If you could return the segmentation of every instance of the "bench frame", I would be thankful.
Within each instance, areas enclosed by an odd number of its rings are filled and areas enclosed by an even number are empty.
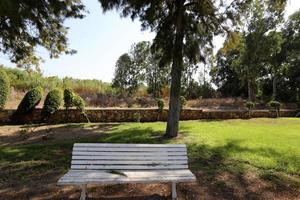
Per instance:
[[[87,194],[87,184],[82,184],[84,185],[80,185],[81,191],[80,200],[86,200]],[[176,186],[176,182],[172,182],[172,187],[171,185],[172,191],[172,195],[171,193],[172,199],[172,200],[176,200],[177,198]]]
[[[87,196],[87,185],[90,184],[94,185],[107,184],[134,183],[156,183],[171,182],[172,194],[171,196],[173,200],[177,199],[176,187],[176,183],[183,182],[190,182],[196,180],[195,176],[188,170],[186,145],[160,144],[125,144],[91,143],[76,143],[73,147],[71,170],[58,180],[58,185],[78,185],[81,189],[81,193],[80,200],[85,200]],[[127,176],[122,176],[119,174],[112,173],[111,171],[123,173]]]

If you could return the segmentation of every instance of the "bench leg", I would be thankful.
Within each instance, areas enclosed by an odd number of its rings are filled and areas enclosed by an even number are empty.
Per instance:
[[[86,198],[86,191],[87,185],[81,185],[81,193],[80,200],[85,200]]]
[[[174,182],[172,182],[172,200],[176,200],[177,198],[176,187],[176,183]]]

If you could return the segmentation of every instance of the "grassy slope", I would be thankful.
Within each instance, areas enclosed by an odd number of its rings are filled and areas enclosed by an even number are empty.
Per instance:
[[[101,137],[95,137],[88,139],[75,139],[71,141],[51,142],[41,145],[42,144],[21,145],[10,147],[0,147],[0,182],[9,179],[18,179],[26,181],[30,181],[32,174],[43,176],[43,174],[50,171],[61,174],[67,170],[70,164],[72,144],[75,142],[101,142],[124,143],[184,143],[188,144],[190,165],[193,170],[199,169],[204,170],[208,173],[212,172],[228,170],[231,172],[241,173],[251,169],[269,173],[272,172],[281,173],[285,175],[294,174],[299,175],[300,167],[300,119],[291,119],[283,118],[281,119],[263,119],[241,120],[213,121],[189,121],[181,122],[181,133],[178,138],[170,140],[161,139],[166,124],[161,122],[153,123],[130,123],[106,125],[92,124],[79,124],[65,125],[71,128],[82,127],[83,129],[92,129],[97,126],[107,126],[107,134]]]

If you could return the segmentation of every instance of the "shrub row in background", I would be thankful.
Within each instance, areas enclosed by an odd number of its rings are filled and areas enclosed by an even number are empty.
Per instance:
[[[49,92],[46,97],[44,103],[42,110],[42,115],[45,121],[51,115],[55,113],[59,109],[61,105],[63,100],[64,100],[64,106],[68,109],[72,107],[74,107],[79,110],[87,117],[84,112],[85,105],[84,101],[81,97],[77,95],[70,89],[68,89],[64,90],[64,94],[62,94],[62,91],[58,89],[54,89]],[[38,105],[42,98],[42,88],[40,87],[36,87],[36,88],[29,90],[25,95],[14,114],[14,118],[17,122],[20,116],[31,113],[37,105]]]
[[[10,89],[10,82],[8,77],[5,71],[0,69],[0,109],[3,109],[8,98]]]

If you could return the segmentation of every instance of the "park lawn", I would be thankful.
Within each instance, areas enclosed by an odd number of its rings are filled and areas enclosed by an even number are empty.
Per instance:
[[[180,134],[177,139],[163,140],[159,137],[164,133],[165,127],[165,123],[130,123],[115,127],[111,130],[108,136],[99,140],[99,142],[118,143],[182,143],[187,144],[189,152],[189,159],[209,160],[213,159],[241,163],[246,163],[255,167],[265,169],[271,169],[288,173],[295,174],[300,173],[300,119],[294,118],[284,118],[280,119],[263,119],[241,120],[209,121],[185,121],[180,123]],[[201,165],[201,163],[193,162],[194,165]]]
[[[73,142],[129,143],[183,143],[188,145],[189,165],[193,172],[202,171],[206,176],[208,182],[222,172],[226,172],[237,175],[245,174],[249,171],[254,171],[262,179],[275,182],[280,185],[285,184],[290,184],[295,186],[299,193],[300,183],[300,119],[294,118],[289,118],[267,119],[238,120],[218,120],[184,121],[180,123],[180,133],[178,137],[173,139],[166,139],[162,137],[166,126],[165,122],[145,123],[122,123],[100,124],[93,123],[89,124],[64,124],[54,127],[48,126],[43,132],[56,132],[60,134],[66,134],[66,130],[71,137],[62,139],[51,139],[43,141],[30,142],[30,136],[27,143],[21,144],[6,143],[2,142],[0,148],[0,183],[10,182],[14,180],[25,183],[55,174],[57,178],[69,169],[71,156]],[[72,137],[72,132],[79,132],[86,134],[94,133],[89,137]],[[65,131],[60,133],[62,127]],[[6,186],[0,184],[0,188]],[[27,128],[24,125],[22,129]],[[54,177],[53,181],[57,181]]]

